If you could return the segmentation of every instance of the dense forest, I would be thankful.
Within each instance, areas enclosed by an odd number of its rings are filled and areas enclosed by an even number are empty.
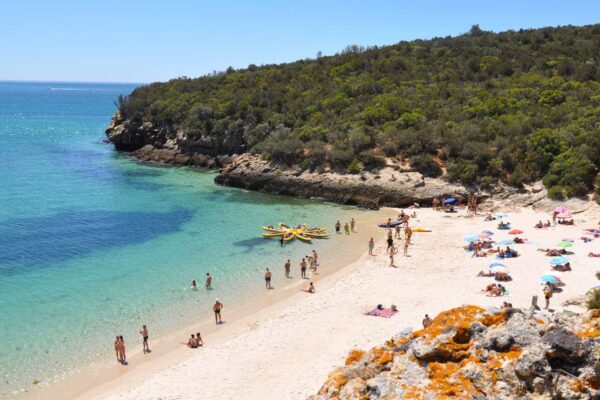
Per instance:
[[[249,66],[241,71],[232,69],[195,79],[181,78],[140,87],[129,96],[118,100],[121,116],[133,123],[151,122],[155,126],[173,126],[191,136],[216,137],[235,130],[242,135],[245,148],[279,164],[320,171],[326,168],[351,173],[380,168],[388,157],[409,162],[426,176],[438,176],[470,186],[489,187],[500,181],[517,187],[542,179],[552,198],[583,196],[593,189],[600,158],[600,25],[548,28],[493,33],[484,31],[476,25],[461,36],[409,41],[382,47],[349,46],[339,54],[279,65]]]

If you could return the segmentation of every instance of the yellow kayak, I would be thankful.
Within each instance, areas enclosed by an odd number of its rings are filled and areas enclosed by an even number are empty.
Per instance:
[[[301,240],[306,241],[311,241],[311,238],[302,233],[298,231],[294,231],[294,236]]]
[[[422,228],[412,228],[410,229],[414,232],[431,232],[431,230],[430,229]]]
[[[269,237],[267,238],[273,237],[277,237],[285,235],[285,232],[280,232],[276,233],[263,233],[262,236],[265,237]]]

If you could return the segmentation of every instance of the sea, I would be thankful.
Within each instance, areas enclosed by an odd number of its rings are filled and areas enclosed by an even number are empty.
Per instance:
[[[116,107],[114,101],[121,94],[128,95],[138,84],[118,84],[34,82],[0,82],[0,397],[9,396],[36,385],[46,384],[94,363],[114,357],[113,342],[115,335],[138,339],[140,326],[147,323],[154,337],[168,334],[210,314],[211,305],[218,296],[229,305],[242,304],[264,292],[263,272],[266,265],[283,263],[286,258],[297,260],[314,248],[322,252],[335,244],[333,240],[313,240],[312,244],[293,242],[281,247],[276,240],[261,239],[262,226],[282,223],[332,227],[336,219],[345,220],[358,210],[318,201],[264,194],[219,186],[212,183],[216,172],[141,164],[114,150],[113,146],[104,142],[104,132]],[[190,283],[195,278],[201,287],[207,271],[214,276],[214,291],[190,290]]]

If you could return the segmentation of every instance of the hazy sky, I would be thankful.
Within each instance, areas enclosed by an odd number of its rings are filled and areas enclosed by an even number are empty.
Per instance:
[[[0,5],[0,80],[49,80],[72,81],[148,82],[182,76],[193,77],[232,66],[236,68],[245,67],[249,64],[277,63],[315,56],[319,50],[325,55],[340,51],[348,44],[373,45],[391,44],[403,40],[460,34],[466,32],[472,24],[479,23],[482,29],[495,31],[533,27],[564,25],[580,25],[600,22],[600,0],[547,0],[543,1],[513,0],[484,1],[366,0],[225,1],[79,0],[5,0]]]

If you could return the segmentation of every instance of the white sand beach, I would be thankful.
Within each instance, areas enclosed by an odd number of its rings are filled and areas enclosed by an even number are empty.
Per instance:
[[[551,219],[547,211],[496,209],[510,213],[504,220],[511,222],[512,227],[524,231],[520,236],[529,242],[510,246],[520,253],[520,257],[498,261],[494,256],[474,257],[463,249],[465,235],[490,229],[495,240],[512,238],[507,232],[496,230],[497,221],[484,222],[484,215],[469,217],[464,209],[453,215],[425,208],[417,211],[417,218],[411,220],[411,226],[432,229],[430,233],[414,233],[408,257],[401,257],[401,248],[396,260],[397,268],[389,267],[389,257],[385,254],[385,231],[381,229],[376,240],[375,256],[364,254],[359,260],[331,275],[316,281],[316,294],[299,292],[221,327],[205,336],[205,346],[200,349],[179,348],[174,356],[157,357],[131,373],[115,363],[114,369],[122,369],[118,377],[108,380],[99,379],[90,389],[61,398],[120,400],[127,399],[303,399],[316,392],[334,367],[341,365],[350,350],[378,345],[405,327],[419,328],[425,312],[434,317],[439,311],[465,304],[472,304],[487,307],[499,306],[506,300],[516,307],[529,308],[533,295],[538,295],[541,307],[544,302],[540,275],[550,269],[550,258],[537,248],[555,248],[562,239],[574,239],[574,245],[567,249],[576,253],[569,256],[573,271],[564,273],[562,292],[555,294],[551,301],[551,311],[562,308],[565,301],[582,295],[591,287],[600,283],[595,276],[600,259],[587,257],[589,252],[600,252],[600,238],[585,244],[580,238],[584,228],[598,228],[599,207],[585,202],[586,211],[574,210],[575,226],[555,226],[545,229],[534,229],[535,222]],[[494,279],[475,276],[494,262],[500,262],[507,266],[513,281],[504,283],[510,294],[503,297],[488,297],[480,291]],[[400,311],[389,319],[363,315],[380,303],[387,307],[394,303]],[[382,222],[391,211],[381,210]],[[580,306],[568,306],[575,311],[583,310]],[[342,243],[338,252],[345,252]]]

